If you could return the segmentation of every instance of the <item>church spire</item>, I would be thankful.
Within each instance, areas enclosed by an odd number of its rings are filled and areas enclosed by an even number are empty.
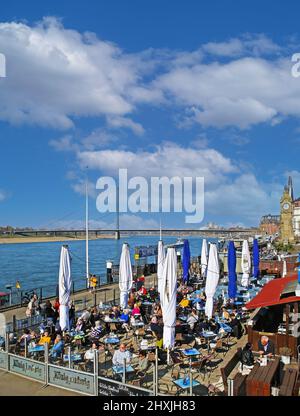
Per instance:
[[[288,188],[289,194],[292,200],[293,201],[294,201],[293,186],[292,178],[293,177],[289,176],[288,181]]]

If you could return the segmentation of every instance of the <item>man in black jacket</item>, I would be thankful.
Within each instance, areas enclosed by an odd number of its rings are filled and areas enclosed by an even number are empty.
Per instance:
[[[254,357],[252,351],[252,347],[251,343],[247,343],[243,349],[241,353],[241,357],[242,369],[244,365],[245,366],[249,368],[253,367],[254,363]]]
[[[260,341],[258,341],[258,350],[260,355],[263,356],[271,357],[275,354],[275,350],[273,342],[266,336],[262,336]]]

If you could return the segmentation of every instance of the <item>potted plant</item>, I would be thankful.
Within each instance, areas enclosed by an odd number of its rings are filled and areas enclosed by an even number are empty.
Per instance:
[[[281,356],[281,361],[285,364],[290,364],[290,358],[292,354],[292,352],[290,348],[288,347],[283,347],[279,349],[279,352]]]

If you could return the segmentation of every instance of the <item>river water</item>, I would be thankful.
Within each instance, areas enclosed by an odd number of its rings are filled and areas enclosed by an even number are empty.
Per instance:
[[[9,284],[14,287],[17,280],[21,283],[21,288],[25,289],[56,284],[58,280],[60,249],[63,244],[68,244],[72,258],[72,279],[85,279],[85,241],[70,241],[65,243],[59,242],[14,244],[0,245],[0,291],[5,291],[5,286]],[[106,260],[112,260],[115,264],[119,263],[120,255],[123,241],[130,245],[130,249],[133,263],[134,248],[137,246],[157,244],[158,236],[131,236],[119,240],[109,239],[90,240],[89,245],[90,272],[100,276],[102,282],[106,282]],[[199,256],[201,252],[202,238],[198,237],[187,237],[189,241],[192,256]],[[165,244],[176,243],[176,237],[164,237],[163,239]],[[156,261],[153,259],[149,258],[149,262]],[[216,240],[211,239],[212,242]]]

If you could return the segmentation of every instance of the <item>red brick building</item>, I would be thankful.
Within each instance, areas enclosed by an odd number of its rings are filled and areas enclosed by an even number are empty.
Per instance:
[[[280,225],[280,216],[278,215],[274,215],[268,214],[270,215],[263,216],[260,223],[260,229],[261,233],[266,234],[272,235],[276,233],[279,233]]]

